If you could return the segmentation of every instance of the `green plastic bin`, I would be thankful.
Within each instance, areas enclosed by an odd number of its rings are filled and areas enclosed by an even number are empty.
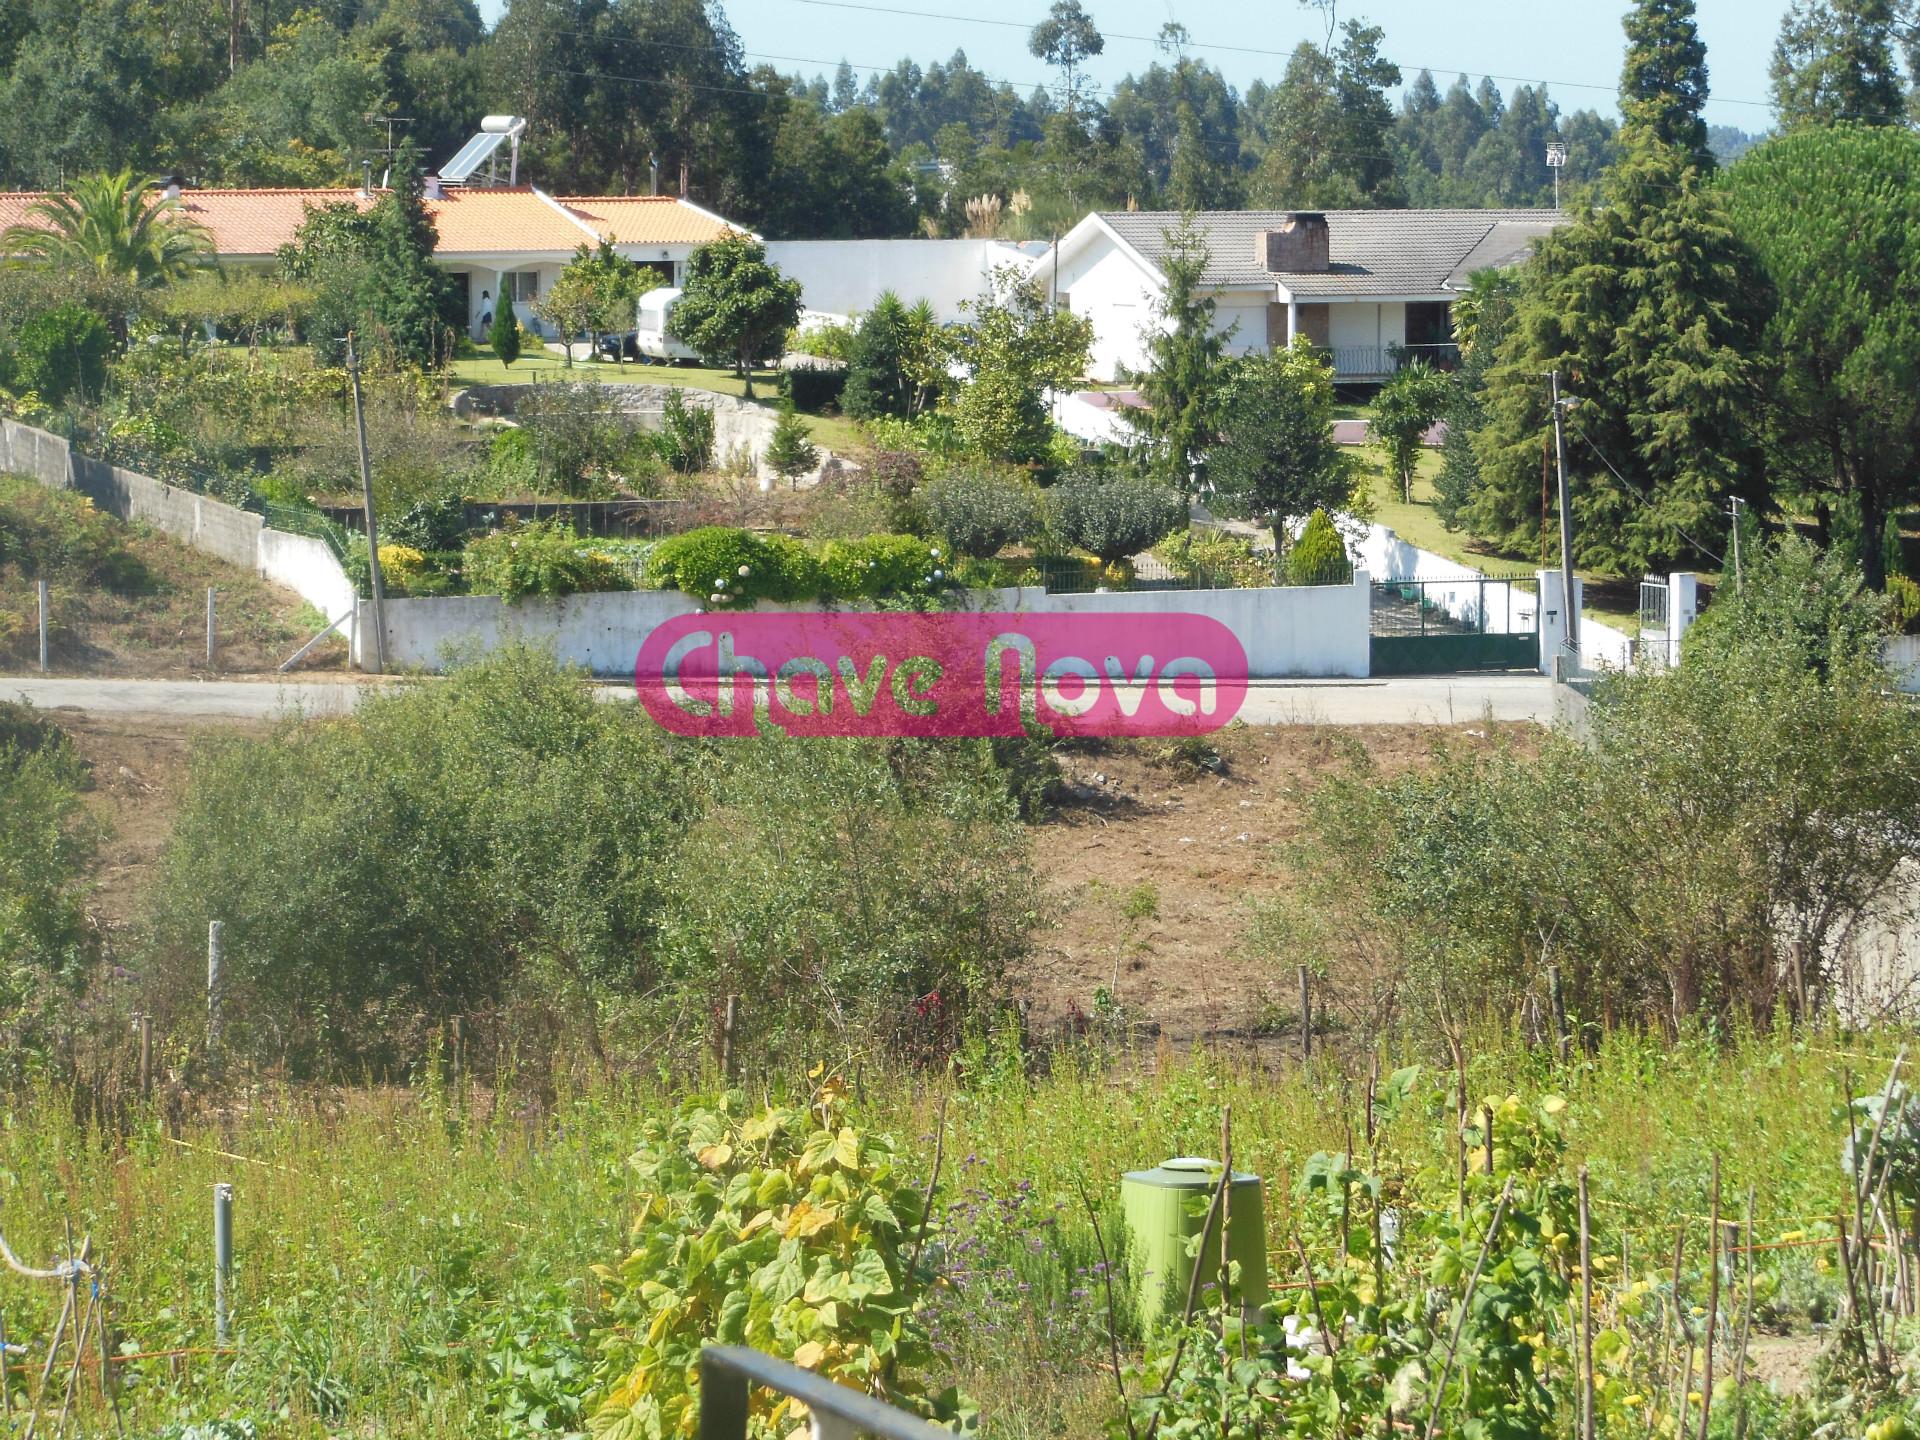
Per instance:
[[[1217,1161],[1193,1157],[1171,1158],[1153,1169],[1125,1173],[1122,1178],[1123,1208],[1129,1230],[1130,1257],[1142,1330],[1147,1333],[1182,1314],[1195,1262],[1187,1253],[1189,1243],[1206,1223],[1206,1209],[1221,1169]],[[1259,1176],[1236,1171],[1231,1178],[1228,1195],[1228,1252],[1241,1271],[1237,1297],[1244,1310],[1266,1303],[1267,1289],[1263,1187]],[[1216,1222],[1203,1259],[1203,1286],[1218,1270],[1218,1226]]]

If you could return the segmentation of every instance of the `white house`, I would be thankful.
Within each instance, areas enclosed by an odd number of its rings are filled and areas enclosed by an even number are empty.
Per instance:
[[[1044,247],[989,239],[774,240],[767,243],[768,259],[787,276],[801,281],[804,304],[810,312],[842,319],[866,312],[882,293],[891,291],[909,306],[925,299],[943,324],[962,318],[961,304],[978,297],[993,269],[1008,266],[1025,268]]]
[[[729,233],[751,233],[684,199],[668,196],[553,196],[535,186],[475,187],[444,185],[429,175],[424,205],[438,232],[434,258],[453,273],[474,338],[481,339],[502,296],[509,296],[524,326],[551,336],[532,309],[580,247],[607,243],[625,259],[657,269],[669,284],[678,284],[690,252]],[[380,191],[361,189],[168,189],[186,215],[204,229],[223,265],[263,267],[274,264],[280,247],[292,243],[308,214],[336,203],[371,209]],[[0,228],[33,220],[26,212],[41,193],[0,193]]]
[[[1518,264],[1536,241],[1564,221],[1559,212],[1543,210],[1204,211],[1193,218],[1209,254],[1202,282],[1216,302],[1215,322],[1233,353],[1261,352],[1303,334],[1330,352],[1339,381],[1379,382],[1397,368],[1402,354],[1427,355],[1442,364],[1453,360],[1450,302],[1474,270]],[[1159,322],[1155,309],[1166,283],[1160,266],[1183,219],[1178,212],[1092,212],[1034,262],[1031,276],[1063,306],[1092,320],[1095,335],[1091,376],[1107,382],[1146,368],[1145,331]]]

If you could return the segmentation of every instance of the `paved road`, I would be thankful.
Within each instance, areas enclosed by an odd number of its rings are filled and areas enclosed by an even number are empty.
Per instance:
[[[1483,719],[1548,722],[1552,711],[1549,683],[1543,676],[1496,675],[1255,682],[1240,718],[1252,724],[1469,724]],[[344,714],[379,682],[319,681],[281,682],[274,680],[184,681],[42,678],[35,676],[0,677],[0,699],[25,698],[42,709],[70,708],[101,715],[132,715],[187,719],[267,719],[295,708],[309,714]],[[615,700],[632,694],[628,686],[600,686],[601,697]]]

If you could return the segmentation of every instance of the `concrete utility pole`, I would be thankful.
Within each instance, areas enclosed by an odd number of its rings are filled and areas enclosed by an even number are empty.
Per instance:
[[[1568,481],[1564,458],[1563,420],[1565,411],[1574,402],[1561,398],[1558,374],[1556,370],[1549,375],[1558,483],[1558,499],[1563,602],[1566,612],[1566,645],[1578,653],[1579,609],[1576,597],[1571,554],[1572,528]]]
[[[1730,501],[1731,531],[1731,546],[1736,592],[1741,587],[1742,575],[1741,548],[1741,514],[1745,503],[1740,497],[1733,497]]]
[[[362,485],[367,534],[375,643],[374,673],[384,673],[386,669],[386,633],[384,623],[384,588],[379,556],[376,511],[371,479],[359,366],[353,336],[350,332],[346,339],[346,358],[350,379],[357,431],[358,461]]]

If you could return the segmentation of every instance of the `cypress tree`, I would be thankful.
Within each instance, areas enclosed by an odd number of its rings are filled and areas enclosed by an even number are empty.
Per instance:
[[[1196,467],[1217,436],[1222,388],[1229,364],[1225,348],[1232,332],[1220,333],[1214,326],[1215,301],[1199,289],[1210,257],[1207,246],[1190,213],[1167,235],[1168,251],[1160,266],[1165,285],[1154,312],[1159,323],[1150,330],[1146,347],[1150,365],[1139,386],[1149,409],[1128,411],[1128,420],[1152,442],[1155,474],[1184,491],[1193,487]]]
[[[1642,128],[1660,144],[1677,148],[1702,169],[1711,170],[1714,163],[1707,145],[1707,132],[1701,113],[1708,94],[1707,50],[1697,31],[1695,0],[1640,0],[1623,20],[1628,45],[1620,85],[1620,105],[1625,126]]]

